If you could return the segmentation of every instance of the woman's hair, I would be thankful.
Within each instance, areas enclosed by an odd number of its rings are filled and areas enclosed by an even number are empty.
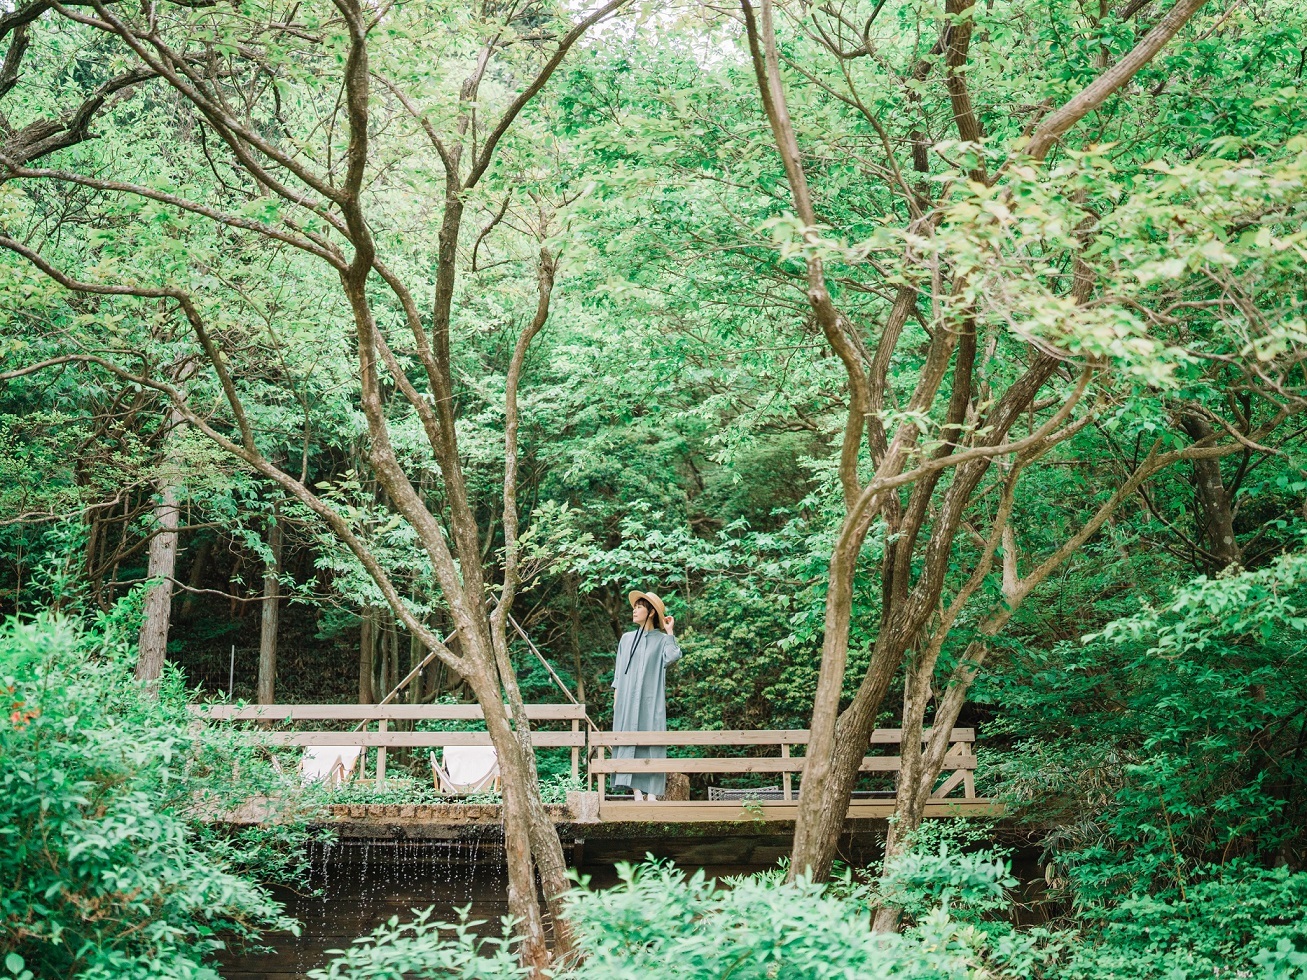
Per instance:
[[[652,628],[659,629],[662,627],[661,616],[653,604],[642,598],[637,600],[636,605],[645,607],[650,617],[652,617]],[[647,617],[645,626],[647,627],[651,620]]]

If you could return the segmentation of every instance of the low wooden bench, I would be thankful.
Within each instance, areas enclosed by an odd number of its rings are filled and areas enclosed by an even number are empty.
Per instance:
[[[388,731],[389,722],[399,720],[477,721],[485,719],[480,705],[415,705],[392,703],[387,705],[315,704],[284,705],[200,705],[191,707],[192,713],[198,720],[277,723],[326,722],[360,722],[354,731],[324,730],[269,731],[261,735],[270,744],[305,746],[342,745],[377,748],[377,782],[385,783],[386,749],[396,747],[486,746],[492,744],[486,731],[428,732]],[[579,728],[585,717],[585,706],[569,704],[533,704],[524,706],[530,722],[570,722],[570,731],[531,731],[532,746],[570,748],[572,777],[579,778],[580,753],[586,747],[586,734]],[[366,729],[371,722],[377,725],[375,732]]]
[[[809,738],[808,730],[723,730],[719,731],[615,732],[592,732],[589,739],[591,751],[587,772],[598,777],[601,803],[607,798],[607,777],[612,774],[645,772],[734,774],[755,773],[781,773],[783,801],[793,801],[793,774],[802,774],[806,765],[805,757],[791,755],[790,747],[807,745]],[[950,747],[945,757],[945,770],[952,770],[932,793],[932,800],[944,800],[960,786],[963,801],[977,802],[974,781],[976,758],[973,749],[976,734],[972,728],[954,728],[950,734]],[[714,757],[647,759],[605,759],[605,750],[630,745],[710,748],[750,746],[776,746],[780,755],[767,757]],[[898,755],[867,755],[860,765],[860,772],[898,772],[902,765]],[[901,729],[876,729],[870,738],[869,746],[901,744]],[[930,733],[927,729],[922,738],[928,738]]]

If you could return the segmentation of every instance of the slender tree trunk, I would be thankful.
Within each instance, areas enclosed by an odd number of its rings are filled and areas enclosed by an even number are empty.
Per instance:
[[[275,704],[276,665],[280,591],[279,576],[282,566],[283,531],[279,507],[274,507],[272,524],[269,536],[271,561],[266,568],[264,576],[257,689],[257,702],[261,704]]]
[[[517,920],[515,928],[523,943],[521,955],[524,962],[539,971],[547,968],[550,959],[541,912],[536,896],[536,882],[529,786],[534,778],[534,758],[524,758],[498,682],[479,670],[472,670],[466,678],[483,709],[487,728],[496,751],[501,772],[502,805],[506,862],[508,875],[508,912]],[[525,717],[518,722],[525,728]],[[550,831],[557,837],[551,822]]]
[[[373,687],[374,660],[376,645],[376,608],[367,606],[362,609],[361,618],[358,672],[358,699],[360,704],[375,704],[376,698]]]
[[[180,467],[167,451],[158,486],[158,497],[154,509],[155,531],[148,548],[147,577],[155,582],[147,591],[139,643],[136,679],[153,684],[160,678],[166,658],[178,544],[177,528],[179,523],[178,495],[180,480]],[[165,443],[173,438],[173,433],[181,421],[181,414],[174,407],[169,414],[169,432],[165,436]]]
[[[569,596],[569,641],[573,658],[574,674],[576,681],[576,700],[584,705],[586,701],[586,693],[581,642],[581,626],[579,584],[579,576],[570,573],[566,578],[566,585]]]
[[[198,591],[204,587],[205,578],[214,546],[213,540],[206,538],[199,546],[195,553],[187,580],[189,588],[182,601],[180,616],[182,620],[188,621],[194,618],[200,605],[200,596]]]
[[[400,660],[400,639],[398,626],[394,617],[390,616],[388,620],[386,638],[387,660],[387,670],[388,676],[384,696],[389,694],[398,684],[403,675]]]
[[[1199,457],[1192,461],[1194,486],[1199,506],[1200,521],[1198,539],[1208,554],[1204,563],[1215,571],[1243,563],[1243,556],[1235,535],[1232,498],[1223,481],[1219,459]],[[1200,416],[1186,413],[1180,421],[1188,436],[1196,442],[1214,439],[1216,434],[1208,421]]]
[[[408,672],[416,671],[425,654],[425,648],[418,636],[410,634],[409,651],[409,665]],[[409,683],[408,698],[409,702],[414,705],[422,703],[424,677],[420,674]]]

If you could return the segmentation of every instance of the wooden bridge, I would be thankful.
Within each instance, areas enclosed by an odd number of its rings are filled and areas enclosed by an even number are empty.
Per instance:
[[[570,813],[559,821],[671,823],[794,821],[797,814],[796,776],[801,780],[807,759],[791,750],[805,748],[810,734],[805,730],[719,730],[616,733],[590,730],[584,704],[535,704],[525,706],[535,748],[570,750],[572,776],[587,787],[586,793],[569,794]],[[251,723],[244,729],[252,740],[275,746],[348,746],[361,748],[360,769],[366,769],[369,749],[376,749],[370,782],[381,788],[387,783],[387,752],[391,749],[491,745],[489,734],[482,730],[393,730],[394,723],[475,723],[484,717],[479,705],[418,705],[392,703],[379,705],[205,705],[191,709],[197,721]],[[608,777],[621,772],[657,772],[727,776],[764,775],[779,778],[779,784],[768,788],[717,790],[708,801],[637,802],[609,795]],[[945,769],[927,807],[927,817],[997,816],[1002,808],[975,794],[975,730],[955,727],[951,733]],[[899,729],[876,729],[860,766],[863,773],[884,773],[896,781],[901,762],[897,749],[903,738]],[[893,790],[854,794],[849,819],[887,819],[894,810]],[[612,748],[629,745],[661,745],[695,754],[663,759],[613,759]],[[723,750],[752,750],[753,754],[722,754]],[[356,777],[367,781],[366,771]]]

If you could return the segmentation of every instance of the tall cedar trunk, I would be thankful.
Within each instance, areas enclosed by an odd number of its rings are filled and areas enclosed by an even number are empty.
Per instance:
[[[400,636],[398,627],[392,614],[387,625],[386,641],[388,672],[387,684],[383,696],[387,696],[395,689],[403,675],[400,660]]]
[[[244,562],[243,554],[238,543],[236,543],[233,559],[226,581],[226,588],[229,598],[228,618],[233,619],[243,612],[246,604],[236,593],[241,586],[238,580],[243,568]]]
[[[266,566],[263,581],[263,597],[261,605],[261,624],[257,687],[257,704],[275,704],[275,691],[277,664],[277,642],[280,588],[278,579],[282,566],[283,529],[278,507],[274,507],[272,524],[269,536],[271,562]]]
[[[368,606],[362,610],[361,619],[358,672],[358,700],[360,704],[370,704],[376,701],[373,685],[374,659],[376,644],[376,611],[374,607]]]
[[[1243,556],[1235,535],[1231,495],[1223,481],[1219,458],[1194,458],[1193,463],[1193,481],[1198,502],[1199,524],[1198,539],[1207,553],[1205,564],[1214,572],[1233,565],[1243,565]],[[1208,421],[1198,415],[1186,414],[1180,419],[1186,432],[1195,442],[1214,439],[1215,433]]]
[[[147,591],[140,635],[136,679],[152,683],[160,677],[166,658],[178,544],[177,528],[179,523],[178,492],[180,470],[170,454],[166,454],[158,488],[158,498],[154,508],[156,530],[149,543],[147,576],[156,583]],[[171,441],[173,432],[182,421],[180,413],[174,408],[169,413],[169,432],[164,439]]]

